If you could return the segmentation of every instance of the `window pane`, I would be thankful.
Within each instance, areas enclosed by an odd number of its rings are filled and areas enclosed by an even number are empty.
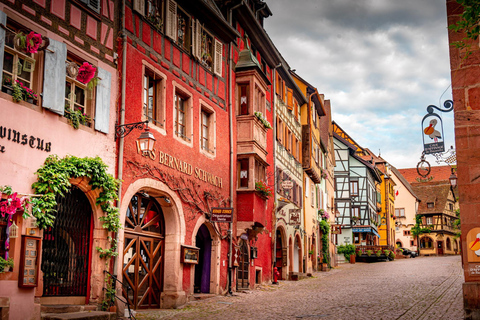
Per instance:
[[[75,103],[79,105],[84,106],[85,104],[85,90],[77,86],[75,86]]]
[[[5,52],[4,55],[4,71],[9,71],[7,72],[13,73],[13,66],[14,56],[8,52]]]

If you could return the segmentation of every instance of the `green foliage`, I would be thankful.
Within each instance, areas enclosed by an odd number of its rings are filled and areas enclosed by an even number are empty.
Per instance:
[[[107,173],[107,167],[99,157],[91,158],[90,157],[80,158],[73,156],[67,156],[61,159],[55,155],[51,155],[45,161],[44,165],[36,171],[37,180],[32,186],[36,193],[43,196],[31,199],[32,207],[32,213],[37,219],[37,224],[41,230],[53,225],[55,217],[57,203],[55,197],[57,194],[63,196],[68,192],[71,185],[69,180],[72,178],[85,177],[89,178],[92,189],[102,189],[96,201],[96,205],[100,205],[105,215],[100,219],[104,222],[103,227],[109,231],[116,232],[121,226],[117,207],[113,207],[113,201],[117,199],[118,181],[111,175]]]
[[[382,255],[382,250],[380,249],[376,251],[375,254],[377,257],[380,257],[381,253]]]
[[[322,253],[322,259],[323,263],[327,263],[329,267],[330,265],[329,242],[330,225],[328,221],[324,219],[320,221],[319,226],[321,233]]]
[[[13,101],[17,102],[22,101],[24,97],[22,88],[21,87],[18,83],[14,83],[12,87],[13,88],[13,92],[12,95]]]
[[[269,198],[273,193],[272,188],[270,187],[264,182],[260,180],[256,182],[255,183],[255,191],[265,198]]]
[[[453,223],[453,228],[457,230],[455,233],[454,238],[455,239],[459,238],[461,235],[461,224],[460,215],[460,211],[458,208],[455,212],[457,218]]]
[[[465,57],[468,57],[470,54],[470,48],[473,42],[472,41],[477,40],[480,33],[480,1],[476,0],[457,0],[457,4],[458,3],[463,6],[463,12],[460,16],[460,20],[455,23],[456,24],[449,25],[449,29],[457,32],[461,32],[465,33],[465,37],[460,41],[456,41],[451,44],[455,47],[461,49],[467,49],[467,53]]]
[[[392,251],[391,250],[388,257],[392,260],[396,259],[395,258],[395,253]]]
[[[373,251],[371,250],[366,250],[367,257],[368,255],[370,257],[373,253]]]
[[[111,276],[107,274],[105,278],[105,284],[104,291],[105,289],[104,299],[102,302],[102,310],[104,311],[108,310],[109,307],[114,305],[115,301],[115,292],[114,281]]]
[[[4,259],[4,258],[0,256],[0,273],[4,273],[6,267],[10,267],[10,269],[13,269],[14,265],[14,263],[13,258]]]
[[[339,245],[337,248],[337,252],[339,253],[343,253],[345,257],[346,260],[349,261],[351,255],[355,254],[356,247],[352,244],[347,244],[345,245]]]
[[[428,233],[432,233],[431,232],[432,229],[430,227],[424,228],[422,226],[422,216],[417,214],[415,218],[416,222],[416,224],[411,229],[411,235],[414,237],[416,237],[422,234]]]

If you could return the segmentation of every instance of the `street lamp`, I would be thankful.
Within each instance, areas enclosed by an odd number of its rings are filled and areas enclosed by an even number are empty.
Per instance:
[[[454,172],[454,170],[452,167],[451,172],[451,176],[449,178],[450,184],[452,188],[455,188],[457,185],[457,177]]]
[[[140,135],[137,139],[142,154],[147,153],[153,151],[154,144],[156,140],[153,135],[149,130],[148,125],[148,120],[140,122],[118,125],[115,126],[115,138],[121,138],[125,137],[129,134],[135,129],[141,129],[139,130],[146,129]]]

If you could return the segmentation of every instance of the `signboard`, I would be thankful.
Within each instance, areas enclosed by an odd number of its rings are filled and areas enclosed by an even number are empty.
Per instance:
[[[468,267],[468,274],[472,277],[476,276],[476,277],[480,276],[480,265],[478,264],[469,264]]]
[[[289,212],[290,220],[289,224],[295,226],[300,225],[301,223],[300,209],[290,209]]]
[[[213,222],[217,222],[232,223],[233,210],[235,210],[233,208],[219,207],[215,208],[211,208],[211,216],[210,220]]]
[[[337,224],[332,224],[331,227],[331,234],[341,234],[341,225]]]
[[[284,189],[288,189],[288,190],[293,188],[293,181],[289,180],[286,180],[281,183],[281,187]]]
[[[184,263],[194,264],[198,264],[199,258],[199,248],[191,246],[186,246],[182,245],[181,248],[181,262]]]
[[[480,229],[478,226],[477,228],[473,228],[468,232],[466,237],[467,251],[467,261],[470,262],[480,262]]]
[[[439,114],[435,113],[434,110],[435,109],[442,112],[449,112],[453,110],[453,101],[447,99],[444,103],[445,110],[437,107],[438,106],[430,105],[427,108],[427,113],[422,120],[422,136],[424,147],[424,154],[431,154],[440,153],[445,151],[444,142],[443,122]]]
[[[352,232],[358,233],[367,232],[372,232],[372,229],[369,227],[354,227],[353,229],[352,227]]]
[[[18,286],[23,288],[36,287],[38,284],[38,259],[39,255],[40,245],[41,238],[37,237],[33,237],[22,235],[22,246],[20,266],[19,273],[18,282]]]

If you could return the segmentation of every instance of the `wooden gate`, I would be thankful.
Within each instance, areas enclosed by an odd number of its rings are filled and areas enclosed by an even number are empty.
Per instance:
[[[127,298],[134,309],[147,308],[160,308],[160,299],[163,288],[164,232],[164,222],[163,213],[159,204],[152,198],[136,194],[132,199],[127,210],[125,225],[123,259],[123,282],[129,284],[133,290],[127,295],[127,291],[123,288],[123,295]]]
[[[244,290],[249,289],[249,257],[248,246],[246,242],[241,240],[239,253],[240,253],[238,260],[239,265],[237,269],[237,290]]]
[[[70,192],[65,194],[65,197],[57,196],[57,211],[54,226],[46,229],[43,234],[42,255],[41,267],[43,274],[43,296],[87,296],[88,271],[91,257],[90,248],[92,209],[90,204],[84,193],[76,187],[72,187]]]

